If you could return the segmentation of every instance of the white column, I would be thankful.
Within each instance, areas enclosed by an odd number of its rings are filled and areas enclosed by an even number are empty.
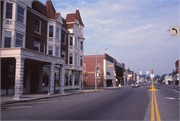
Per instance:
[[[81,89],[81,81],[82,83],[81,78],[82,80],[81,76],[81,72],[79,70],[79,80],[78,78],[79,82],[79,89]]]
[[[64,89],[65,77],[65,65],[62,65],[60,69],[60,87],[59,92],[60,94],[64,94],[65,93]]]
[[[23,84],[24,70],[24,62],[25,58],[23,57],[16,57],[16,65],[15,80],[14,95],[13,99],[14,99],[18,100],[24,98],[22,97],[23,91]]]
[[[54,86],[55,72],[55,63],[51,63],[50,67],[49,80],[49,86],[48,95],[53,95],[54,93]]]

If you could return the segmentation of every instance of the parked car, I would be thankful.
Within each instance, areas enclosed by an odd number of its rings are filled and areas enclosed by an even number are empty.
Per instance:
[[[132,87],[140,87],[141,86],[140,83],[134,83],[133,82]]]
[[[142,85],[144,86],[148,83],[145,82],[143,82]]]

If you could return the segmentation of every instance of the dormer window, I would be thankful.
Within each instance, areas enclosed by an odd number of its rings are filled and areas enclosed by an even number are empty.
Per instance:
[[[12,12],[13,4],[12,3],[8,3],[7,1],[6,8],[6,18],[8,19],[12,19]]]
[[[53,26],[49,26],[49,37],[53,37]]]

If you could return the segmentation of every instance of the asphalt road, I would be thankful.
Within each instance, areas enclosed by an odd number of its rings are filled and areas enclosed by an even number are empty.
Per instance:
[[[125,87],[117,89],[107,89],[102,91],[96,92],[76,94],[72,95],[56,97],[56,98],[43,99],[34,101],[24,102],[13,104],[5,105],[1,107],[1,119],[8,120],[151,120],[151,92],[149,89],[151,85],[147,85],[136,88],[129,87]],[[162,120],[171,120],[169,119],[178,120],[179,118],[179,93],[174,91],[177,86],[161,85],[154,85],[157,87],[156,96],[157,102],[159,109],[160,115]],[[166,99],[167,97],[171,97],[171,99]]]

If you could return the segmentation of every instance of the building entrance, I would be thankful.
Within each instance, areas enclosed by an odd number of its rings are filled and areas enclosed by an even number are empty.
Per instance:
[[[107,87],[113,87],[112,82],[112,80],[107,80]]]
[[[38,91],[39,87],[38,89],[39,85],[39,72],[36,70],[34,70],[31,74],[31,79],[30,92],[38,92]]]

